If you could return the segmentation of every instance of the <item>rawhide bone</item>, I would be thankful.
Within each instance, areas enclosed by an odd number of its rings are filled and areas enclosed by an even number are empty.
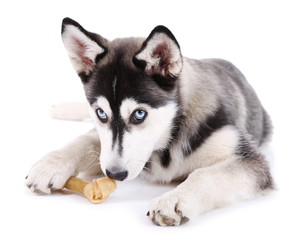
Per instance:
[[[92,202],[95,203],[100,203],[104,201],[115,189],[116,187],[116,183],[114,180],[107,177],[99,178],[100,179],[95,179],[91,182],[75,177],[70,177],[67,181],[64,187],[70,190],[78,192],[82,194]]]

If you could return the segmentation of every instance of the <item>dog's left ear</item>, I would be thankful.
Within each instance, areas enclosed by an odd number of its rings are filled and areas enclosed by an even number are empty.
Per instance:
[[[139,52],[135,55],[133,60],[136,66],[140,67],[147,73],[151,75],[155,74],[159,74],[165,77],[169,77],[174,78],[178,77],[182,69],[183,62],[179,44],[174,36],[169,29],[163,26],[158,26],[153,29],[148,38],[144,42]]]

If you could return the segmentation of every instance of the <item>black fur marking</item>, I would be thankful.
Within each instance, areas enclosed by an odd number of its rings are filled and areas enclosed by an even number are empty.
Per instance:
[[[259,153],[256,151],[254,146],[249,139],[248,141],[247,139],[242,133],[239,140],[239,145],[238,145],[236,150],[235,153],[237,155],[243,159],[247,159],[258,158]]]
[[[61,34],[65,31],[65,26],[68,25],[72,25],[79,28],[84,34],[86,31],[81,25],[72,19],[67,17],[63,19],[62,23]]]
[[[78,75],[80,78],[83,84],[89,83],[87,82],[89,81],[91,74],[89,74],[89,75],[83,72],[79,72],[81,73],[78,73]]]
[[[170,165],[171,159],[169,148],[165,148],[167,149],[156,150],[154,153],[158,155],[161,165],[165,168],[166,168]],[[149,159],[146,163],[143,170],[150,172],[152,166],[151,159]]]
[[[96,65],[108,52],[108,49],[104,47],[103,48],[104,51],[96,56],[95,61]],[[101,47],[102,45],[98,43]]]
[[[165,150],[161,150],[160,153],[160,159],[162,166],[166,168],[167,167],[169,166],[171,158],[170,159],[170,154],[169,149],[163,149]]]
[[[113,137],[112,142],[113,140],[112,147],[113,149],[118,138],[118,150],[119,156],[122,156],[123,146],[122,144],[124,132],[125,130],[128,131],[128,129],[124,122],[121,118],[120,116],[115,116],[119,114],[114,114],[113,118],[111,122],[111,128],[113,133]]]
[[[133,57],[133,62],[135,65],[137,67],[143,70],[145,69],[146,65],[146,61],[137,59],[136,56],[140,51]]]
[[[147,104],[153,108],[157,108],[166,104],[173,99],[175,102],[177,93],[174,90],[176,85],[167,85],[157,81],[140,70],[133,70],[126,67],[117,60],[105,67],[95,70],[89,79],[84,79],[87,83],[85,89],[87,98],[90,104],[93,104],[98,96],[103,96],[107,98],[113,111],[116,109],[125,98],[132,98],[138,102]],[[113,86],[113,82],[116,75],[117,79],[114,92]]]
[[[237,146],[236,153],[242,163],[244,163],[247,168],[252,171],[256,178],[258,189],[263,190],[270,189],[274,189],[274,185],[272,177],[270,173],[269,167],[265,159],[264,155],[258,152],[252,142],[248,140],[244,134],[240,135],[239,145]]]
[[[177,82],[175,77],[165,77],[161,75],[157,74],[155,74],[151,76],[159,86],[161,88],[166,91],[172,91],[176,86]]]
[[[184,150],[184,156],[188,156],[189,155],[199,147],[200,147],[203,142],[209,137],[210,137],[212,133],[226,125],[231,125],[235,122],[231,119],[230,114],[226,113],[224,106],[220,106],[214,114],[210,116],[203,122],[199,124],[198,128],[193,135],[189,136],[189,142],[190,148]]]

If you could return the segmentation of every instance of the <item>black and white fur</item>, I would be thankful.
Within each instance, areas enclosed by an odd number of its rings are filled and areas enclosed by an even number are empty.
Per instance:
[[[227,61],[216,59],[196,60],[182,57],[180,47],[173,34],[164,26],[157,26],[147,38],[128,38],[109,41],[98,35],[87,31],[72,19],[64,18],[62,26],[62,38],[74,68],[82,80],[90,108],[90,115],[95,124],[95,129],[73,141],[62,149],[49,153],[33,166],[25,182],[31,190],[50,194],[51,190],[62,188],[68,178],[88,169],[94,172],[101,172],[117,180],[130,180],[140,176],[150,181],[167,183],[173,181],[182,181],[175,189],[153,200],[149,208],[148,216],[155,224],[165,226],[179,225],[207,211],[261,195],[274,188],[266,158],[260,153],[259,148],[268,138],[271,131],[270,119],[260,103],[254,91],[237,68]],[[96,159],[91,158],[90,152],[100,152],[100,168]]]

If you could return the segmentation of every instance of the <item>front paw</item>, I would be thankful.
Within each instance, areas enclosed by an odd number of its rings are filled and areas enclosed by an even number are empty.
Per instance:
[[[55,153],[49,153],[39,161],[33,165],[28,175],[27,175],[25,183],[28,187],[28,188],[34,192],[40,193],[47,194],[51,193],[51,190],[62,189],[69,177],[75,175],[75,170],[71,163],[67,162],[67,160]]]
[[[190,213],[190,209],[192,208],[191,203],[184,195],[174,190],[165,194],[160,197],[154,199],[151,203],[149,212],[147,214],[153,223],[159,226],[175,226],[180,225],[189,221],[192,216]]]

